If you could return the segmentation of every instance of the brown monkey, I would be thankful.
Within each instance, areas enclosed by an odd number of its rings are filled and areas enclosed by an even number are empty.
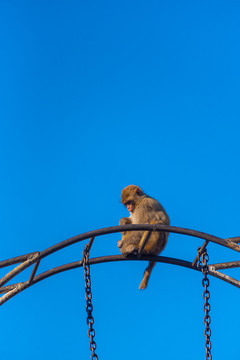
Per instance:
[[[159,224],[170,225],[170,220],[164,208],[158,201],[147,195],[141,190],[141,188],[135,185],[129,185],[122,190],[121,197],[121,201],[127,208],[130,213],[129,218],[125,217],[120,219],[119,225],[132,224]],[[122,240],[118,241],[117,245],[124,256],[137,254],[140,247],[141,241],[144,231],[126,231],[122,233]],[[152,232],[143,250],[142,254],[157,255],[165,248],[168,236],[168,232],[159,232]],[[151,272],[156,262],[150,261],[148,266],[145,271],[139,289],[145,289],[147,285]]]

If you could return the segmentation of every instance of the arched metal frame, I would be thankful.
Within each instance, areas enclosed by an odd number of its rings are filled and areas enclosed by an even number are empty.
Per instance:
[[[53,268],[37,275],[36,274],[40,261],[44,258],[64,248],[84,240],[89,239],[89,250],[95,238],[99,236],[125,231],[129,231],[144,230],[145,241],[140,251],[142,251],[145,244],[151,231],[162,231],[186,235],[202,239],[204,242],[199,253],[203,252],[209,242],[215,243],[219,245],[224,246],[235,251],[240,252],[240,245],[236,244],[240,241],[240,237],[224,239],[201,232],[185,228],[162,225],[138,224],[140,225],[126,225],[116,226],[95,230],[75,236],[54,245],[40,252],[38,251],[9,259],[0,262],[0,268],[21,263],[0,279],[0,293],[5,294],[0,297],[0,305],[1,305],[20,292],[29,287],[51,276],[65,271],[83,266],[82,260],[70,263]],[[125,257],[121,255],[115,255],[98,257],[89,259],[90,265],[107,262],[118,261],[129,261],[135,260],[160,262],[182,266],[194,270],[200,271],[197,257],[191,262],[174,258],[159,256],[152,256],[142,255],[141,252],[136,256],[131,256]],[[217,270],[240,267],[240,261],[234,261],[209,265],[209,274],[240,288],[240,281],[220,272]],[[34,265],[30,277],[27,281],[4,286],[13,278],[31,265]]]

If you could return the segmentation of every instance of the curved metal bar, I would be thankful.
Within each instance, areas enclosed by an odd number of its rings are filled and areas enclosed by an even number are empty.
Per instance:
[[[40,258],[43,258],[51,254],[68,246],[87,239],[90,238],[109,234],[118,232],[127,231],[145,230],[154,231],[162,231],[175,233],[192,236],[213,242],[218,244],[232,249],[236,251],[240,252],[240,246],[235,243],[206,233],[184,228],[164,225],[139,224],[135,225],[123,225],[104,228],[84,233],[70,238],[56,244],[46,249],[40,253]]]
[[[89,259],[89,264],[92,265],[103,263],[121,261],[135,261],[139,260],[144,261],[152,261],[162,263],[166,263],[185,267],[191,269],[199,271],[201,270],[196,266],[193,267],[191,262],[179,259],[167,257],[159,256],[142,255],[140,259],[136,256],[131,256],[125,257],[122,255],[110,255],[108,256],[98,257]],[[50,276],[69,270],[77,268],[82,267],[82,261],[78,261],[71,263],[60,266],[47,271],[36,276],[32,284],[34,284]]]
[[[91,245],[95,237],[123,231],[162,231],[176,233],[186,235],[203,239],[207,242],[212,242],[227,247],[240,253],[240,245],[230,239],[222,239],[215,236],[194,230],[178,227],[163,225],[137,224],[136,225],[127,225],[115,226],[91,231],[70,238],[56,244],[40,252],[35,252],[5,260],[0,262],[0,268],[19,263],[23,263],[14,269],[1,280],[0,279],[0,284],[4,285],[7,281],[11,279],[23,269],[33,264],[35,264],[33,271],[28,281],[10,285],[0,288],[0,293],[7,293],[0,298],[0,305],[2,304],[18,293],[44,279],[61,272],[82,266],[82,262],[80,261],[60,266],[49,270],[36,276],[35,275],[40,260],[47,256],[68,246],[90,238]],[[96,264],[105,262],[116,261],[137,260],[161,262],[182,266],[199,271],[199,269],[193,261],[193,263],[183,260],[159,256],[149,256],[143,255],[140,257],[132,257],[134,256],[124,257],[121,255],[113,255],[89,259],[90,264]],[[225,281],[240,288],[240,282],[215,270],[214,264],[209,266],[209,274]],[[232,263],[238,266],[237,261]]]
[[[228,239],[224,239],[202,232],[185,228],[163,225],[140,224],[134,225],[125,225],[109,227],[91,231],[69,238],[50,247],[40,252],[38,259],[43,258],[49,255],[66,247],[81,241],[99,236],[125,231],[135,231],[139,230],[158,231],[162,231],[174,233],[191,236],[203,239],[229,248],[238,252],[240,252],[240,245],[238,245],[234,242]],[[29,256],[34,255],[39,252],[34,252],[28,254],[8,259],[9,260],[0,261],[0,268],[10,265],[14,264],[19,263],[29,258]]]
[[[14,296],[27,288],[32,286],[41,281],[59,273],[78,268],[83,266],[82,261],[77,261],[63,265],[53,268],[38,275],[30,282],[28,281],[10,285],[12,286],[1,287],[0,293],[8,292],[0,298],[0,305],[1,305]],[[151,261],[176,265],[199,271],[201,270],[196,266],[192,266],[192,263],[184,260],[174,258],[158,256],[142,255],[141,258],[135,256],[131,256],[125,257],[121,255],[112,255],[106,256],[93,258],[89,259],[89,264],[92,265],[104,263],[108,262],[125,261],[138,261],[136,260],[145,261]]]
[[[63,265],[53,268],[38,275],[30,282],[28,281],[4,287],[0,290],[0,293],[8,292],[0,298],[0,305],[1,305],[14,296],[29,287],[38,283],[39,282],[57,274],[74,269],[79,268],[83,266],[82,261],[77,261]],[[159,256],[152,256],[142,255],[141,258],[135,256],[131,256],[125,257],[121,255],[112,255],[106,256],[93,258],[89,259],[90,266],[92,265],[110,262],[123,261],[151,261],[175,265],[185,267],[192,270],[201,271],[201,269],[197,266],[192,266],[191,262],[175,258]],[[239,282],[232,278],[215,270],[213,265],[209,265],[209,274],[217,278],[225,281],[235,286],[240,287]]]
[[[37,251],[30,253],[12,258],[6,260],[0,261],[0,268],[6,267],[7,266],[12,265],[23,262],[27,260],[32,256],[33,256],[40,253]]]

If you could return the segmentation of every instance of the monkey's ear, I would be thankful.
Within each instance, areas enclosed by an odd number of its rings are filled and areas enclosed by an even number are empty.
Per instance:
[[[141,187],[136,186],[135,191],[136,194],[138,195],[142,195],[143,193],[143,191],[139,188]]]

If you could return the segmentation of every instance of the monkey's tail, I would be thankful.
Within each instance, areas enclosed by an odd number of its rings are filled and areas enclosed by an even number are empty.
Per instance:
[[[150,261],[147,267],[144,272],[143,278],[140,284],[139,289],[144,289],[146,288],[152,271],[154,266],[155,266],[156,263],[152,261]]]

